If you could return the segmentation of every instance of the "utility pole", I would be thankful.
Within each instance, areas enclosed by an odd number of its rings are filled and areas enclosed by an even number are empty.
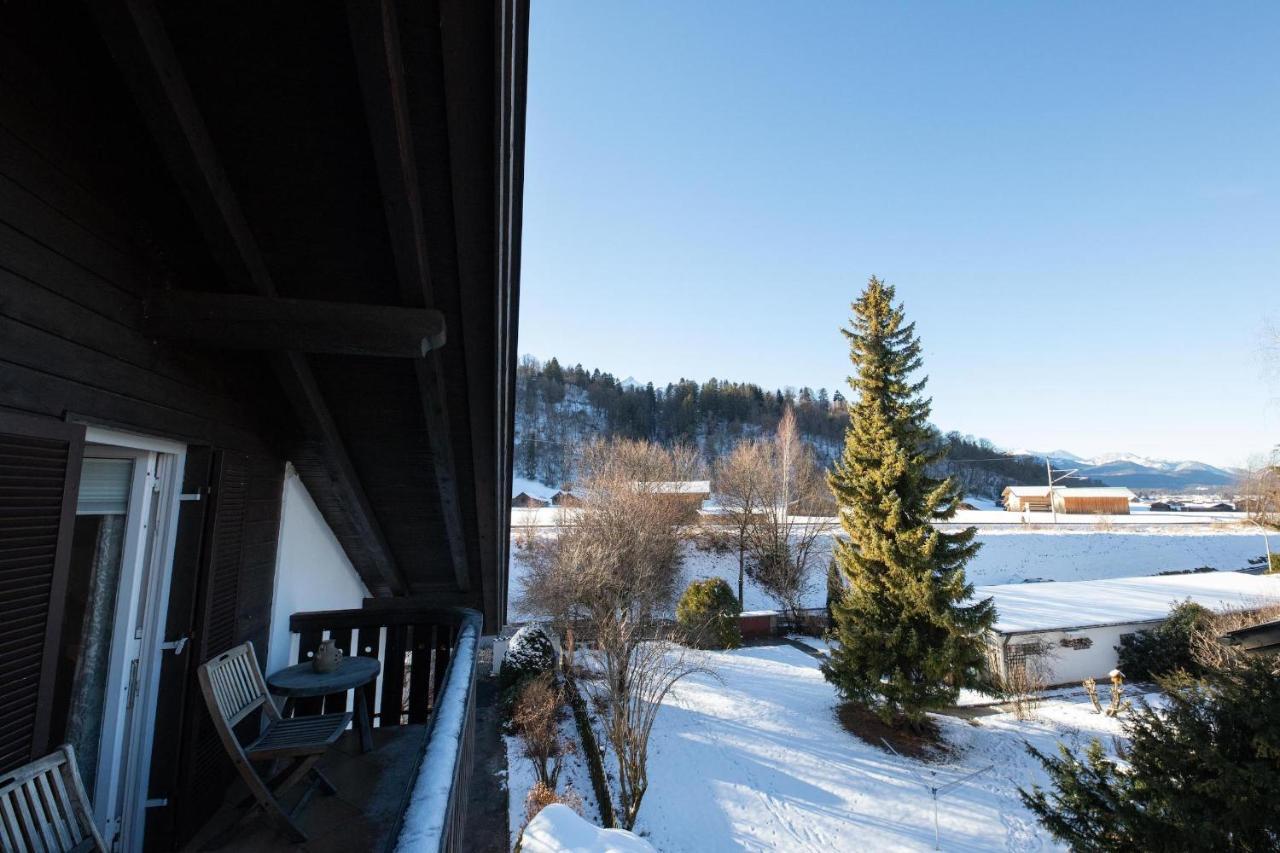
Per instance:
[[[1055,481],[1051,461],[1046,457],[1046,469],[1049,492],[1049,499],[1053,522],[1056,526],[1056,507],[1053,500],[1054,495],[1053,492]],[[1058,479],[1058,481],[1072,479],[1085,479],[1073,476],[1080,470],[1079,468],[1065,470]]]
[[[1053,474],[1050,460],[1046,457],[1046,466],[1048,489],[1048,496],[1053,522],[1056,527],[1056,507],[1053,498],[1053,487],[1054,485]]]

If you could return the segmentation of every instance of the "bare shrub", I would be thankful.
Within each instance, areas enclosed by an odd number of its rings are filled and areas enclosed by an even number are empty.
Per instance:
[[[580,796],[571,787],[562,793],[540,782],[536,782],[526,796],[525,807],[526,823],[534,818],[546,806],[557,803],[566,805],[581,816],[585,806]]]
[[[1280,602],[1261,602],[1230,607],[1214,614],[1205,626],[1192,633],[1190,643],[1192,656],[1207,670],[1223,670],[1232,669],[1242,665],[1249,654],[1244,650],[1222,643],[1219,637],[1231,631],[1271,621],[1280,620]]]
[[[1035,711],[1043,701],[1043,695],[1048,685],[1050,671],[1049,659],[1053,654],[1051,646],[1044,642],[1031,642],[1018,645],[1019,659],[1006,662],[1005,675],[1000,680],[999,688],[1011,705],[1016,719],[1025,721],[1033,718]]]
[[[1103,710],[1098,697],[1096,682],[1094,678],[1090,677],[1085,679],[1082,683],[1087,695],[1096,714],[1102,714]]]
[[[561,737],[559,730],[559,722],[564,701],[562,692],[555,682],[553,673],[546,672],[528,681],[521,691],[516,701],[512,721],[513,728],[521,739],[524,754],[532,763],[538,782],[554,791],[565,755],[572,752],[572,743]]]
[[[732,535],[719,527],[712,526],[699,526],[692,534],[691,539],[697,550],[718,555],[729,554],[735,547]]]
[[[1239,506],[1245,510],[1249,519],[1267,526],[1280,528],[1280,448],[1268,457],[1256,457],[1250,460],[1237,485],[1237,490],[1240,497]]]
[[[560,793],[541,782],[536,782],[527,794],[525,800],[525,827],[546,807],[553,804],[562,804],[567,806],[579,815],[584,815],[584,805],[581,797],[571,787]]]
[[[624,617],[602,623],[598,646],[605,677],[589,687],[603,719],[606,737],[618,762],[618,801],[614,816],[624,829],[634,828],[640,806],[648,787],[647,766],[648,744],[652,728],[663,701],[677,682],[691,674],[709,672],[690,651],[666,638],[646,639],[639,635],[636,621]]]

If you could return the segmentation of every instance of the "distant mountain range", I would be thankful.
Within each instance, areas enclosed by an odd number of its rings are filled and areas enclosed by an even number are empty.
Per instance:
[[[1232,485],[1238,481],[1240,472],[1195,461],[1175,461],[1154,459],[1129,453],[1110,453],[1090,458],[1083,457],[1065,450],[1037,451],[1022,450],[1017,452],[1049,459],[1055,468],[1077,468],[1079,474],[1108,484],[1136,489],[1157,489],[1175,491],[1187,491],[1205,487],[1218,487]]]

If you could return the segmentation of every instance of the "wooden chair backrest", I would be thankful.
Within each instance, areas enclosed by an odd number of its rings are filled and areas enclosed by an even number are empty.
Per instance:
[[[105,853],[107,848],[92,818],[92,809],[80,778],[72,747],[64,744],[56,751],[6,774],[0,775],[0,850],[16,853],[57,853],[85,848]]]
[[[259,668],[252,643],[247,642],[218,655],[201,665],[198,672],[201,686],[211,714],[216,721],[231,729],[260,706],[273,719],[278,718],[278,711],[269,696],[267,686]]]

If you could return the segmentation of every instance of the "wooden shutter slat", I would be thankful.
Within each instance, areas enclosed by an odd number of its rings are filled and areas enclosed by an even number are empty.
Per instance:
[[[84,427],[50,419],[33,418],[0,413],[0,684],[5,685],[0,701],[0,773],[47,753],[53,692],[80,466],[83,452]]]

